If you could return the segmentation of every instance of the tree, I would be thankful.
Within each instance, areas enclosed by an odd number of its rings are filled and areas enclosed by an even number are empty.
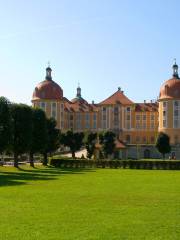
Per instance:
[[[60,140],[61,144],[63,144],[65,146],[69,147],[72,155],[72,158],[75,158],[75,153],[76,151],[80,150],[81,146],[82,148],[83,143],[84,133],[80,132],[78,132],[74,133],[72,130],[68,130],[67,132],[62,134]]]
[[[26,153],[30,151],[30,147],[32,142],[32,108],[24,104],[13,104],[11,105],[12,123],[12,141],[11,145],[12,151],[14,154],[14,167],[18,167],[18,156],[21,154]]]
[[[156,147],[158,150],[162,155],[163,159],[165,158],[165,154],[170,152],[171,151],[170,140],[168,135],[162,132],[160,132],[157,138],[156,143]]]
[[[89,132],[87,134],[86,132],[85,140],[85,144],[87,152],[87,158],[91,159],[92,155],[93,156],[95,148],[96,141],[97,137],[97,133]]]
[[[102,143],[102,147],[103,153],[106,158],[114,152],[115,144],[115,135],[114,133],[110,131],[105,131],[107,132],[104,132],[99,135],[100,143],[101,145]]]
[[[47,123],[45,113],[43,110],[39,109],[32,109],[32,141],[31,143],[29,157],[30,155],[30,166],[34,167],[34,154],[39,152],[39,153],[44,151],[46,147],[47,139]]]
[[[46,119],[47,134],[46,139],[45,149],[42,152],[44,157],[43,160],[43,165],[47,166],[48,161],[47,157],[49,152],[50,154],[59,148],[60,144],[60,140],[59,142],[60,136],[60,130],[56,128],[56,122],[54,118],[48,118],[50,119]]]
[[[8,149],[10,145],[11,137],[11,123],[12,123],[11,119],[10,108],[9,110],[10,102],[4,97],[0,97],[0,154],[2,155],[4,151]]]

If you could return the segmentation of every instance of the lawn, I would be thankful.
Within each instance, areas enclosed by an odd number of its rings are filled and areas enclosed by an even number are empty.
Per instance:
[[[89,169],[65,170],[39,167],[35,169],[24,167],[23,169],[17,170],[11,167],[0,167],[0,209],[1,214],[0,223],[0,239],[5,240],[86,240],[109,240],[118,239],[122,240],[133,239],[154,239],[173,240],[180,239],[180,171],[174,171],[133,170],[113,169]]]

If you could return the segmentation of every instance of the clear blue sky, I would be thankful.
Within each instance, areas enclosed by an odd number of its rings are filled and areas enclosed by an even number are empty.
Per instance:
[[[68,99],[72,99],[75,95],[78,82],[80,82],[83,97],[89,101],[94,100],[98,102],[104,99],[116,91],[119,86],[123,89],[126,95],[132,100],[136,102],[141,102],[145,99],[149,100],[157,98],[161,84],[167,79],[171,77],[172,71],[173,58],[177,57],[177,63],[180,63],[180,1],[166,0],[135,0],[32,0],[28,1],[20,0],[0,0],[0,95],[7,96],[11,101],[27,103],[30,104],[33,90],[38,83],[44,79],[47,62],[50,61],[53,72],[53,79],[64,89],[64,94]]]

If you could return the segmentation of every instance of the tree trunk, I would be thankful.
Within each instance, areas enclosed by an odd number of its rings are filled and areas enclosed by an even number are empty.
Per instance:
[[[47,156],[47,152],[46,152],[44,153],[43,154],[43,158],[44,156],[43,161],[43,165],[46,166],[47,166],[48,160]]]
[[[33,153],[31,151],[29,155],[30,166],[34,168],[34,162]]]
[[[16,153],[14,153],[14,167],[18,168],[18,154]]]
[[[72,151],[72,158],[75,159],[76,157],[75,158],[75,153],[76,152]]]

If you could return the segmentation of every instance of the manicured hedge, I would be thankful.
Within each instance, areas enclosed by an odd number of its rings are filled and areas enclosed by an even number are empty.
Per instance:
[[[50,165],[55,166],[53,167],[68,168],[110,168],[139,169],[148,169],[167,170],[180,170],[180,161],[178,160],[102,160],[74,159],[50,159]]]

